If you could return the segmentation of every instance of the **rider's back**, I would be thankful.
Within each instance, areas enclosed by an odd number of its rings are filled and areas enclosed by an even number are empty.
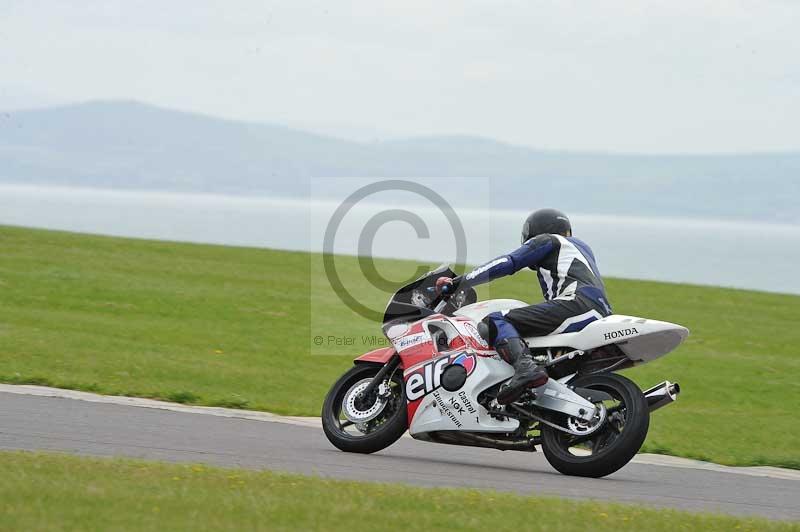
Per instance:
[[[576,295],[581,295],[590,299],[610,311],[610,307],[601,275],[597,266],[594,254],[588,244],[574,236],[566,237],[554,234],[538,235],[526,244],[534,248],[550,249],[542,259],[530,267],[537,272],[543,295],[546,300],[574,300]]]

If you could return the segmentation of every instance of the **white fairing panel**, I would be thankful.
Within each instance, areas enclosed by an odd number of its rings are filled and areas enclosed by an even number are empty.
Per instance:
[[[648,362],[666,354],[675,349],[690,334],[687,328],[672,323],[622,315],[612,315],[605,318],[592,322],[579,332],[569,333],[540,337],[525,338],[531,348],[560,347],[569,347],[585,351],[614,343],[633,361],[641,363]]]
[[[500,360],[488,357],[477,357],[475,370],[470,374],[462,388],[455,392],[449,392],[440,387],[422,398],[408,431],[412,436],[430,431],[453,431],[458,430],[482,432],[507,432],[515,430],[519,425],[519,421],[510,419],[502,421],[489,416],[486,409],[477,403],[477,397],[480,392],[493,385],[511,377],[515,371],[511,366]]]
[[[467,317],[477,323],[487,315],[494,312],[500,312],[522,307],[528,306],[528,304],[518,300],[508,299],[495,299],[474,303],[463,307],[453,313],[454,315]]]
[[[667,322],[623,315],[612,315],[591,323],[582,330],[577,332],[525,338],[532,349],[552,347],[568,347],[579,350],[586,351],[614,343],[632,360],[637,363],[645,363],[664,355],[678,347],[689,336],[689,330],[682,326]],[[454,314],[465,316],[477,322],[490,313],[526,306],[524,302],[507,299],[496,299],[465,306]]]

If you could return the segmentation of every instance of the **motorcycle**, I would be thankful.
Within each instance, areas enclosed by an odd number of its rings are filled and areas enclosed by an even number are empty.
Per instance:
[[[677,324],[631,316],[613,315],[594,321],[579,331],[526,339],[535,361],[546,369],[549,379],[544,385],[529,391],[512,404],[500,405],[495,398],[500,388],[515,373],[478,332],[477,324],[489,313],[525,306],[520,300],[498,299],[478,302],[474,289],[467,287],[448,295],[435,292],[435,279],[457,275],[445,264],[396,291],[385,309],[382,330],[392,344],[357,357],[352,368],[333,385],[325,399],[322,411],[323,430],[331,443],[343,452],[372,453],[390,446],[407,431],[417,440],[447,444],[532,452],[540,446],[548,462],[562,474],[596,478],[609,475],[627,464],[640,449],[648,433],[650,413],[675,401],[681,391],[678,383],[666,381],[644,391],[618,371],[655,360],[678,347],[689,334],[688,329]]]

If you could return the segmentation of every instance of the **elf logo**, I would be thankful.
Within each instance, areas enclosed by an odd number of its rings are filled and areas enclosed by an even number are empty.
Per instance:
[[[609,332],[604,334],[605,340],[609,340],[621,338],[633,335],[638,333],[637,328],[629,328],[621,330]]]
[[[432,392],[441,386],[441,376],[444,368],[451,364],[460,364],[466,369],[468,377],[474,371],[476,364],[476,359],[474,355],[467,353],[461,353],[441,357],[430,361],[415,369],[406,376],[406,395],[409,402],[415,401]]]

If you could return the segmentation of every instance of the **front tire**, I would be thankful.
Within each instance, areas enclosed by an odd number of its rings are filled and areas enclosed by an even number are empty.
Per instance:
[[[382,366],[377,364],[356,364],[335,383],[326,396],[322,410],[322,425],[326,436],[333,445],[342,451],[360,453],[374,453],[391,445],[403,435],[407,428],[407,414],[403,379],[397,372],[384,382],[384,393],[382,397],[375,392],[356,406],[352,406],[352,393],[375,376]],[[364,414],[368,421],[357,423],[348,418],[345,412],[347,400],[350,410],[356,408],[356,413]]]
[[[639,387],[632,381],[620,375],[609,373],[607,374],[579,377],[568,384],[571,386],[600,391],[611,397],[612,401],[603,401],[608,413],[605,424],[589,436],[580,438],[548,426],[543,426],[541,431],[543,451],[548,462],[558,471],[567,475],[598,478],[608,475],[620,469],[630,461],[640,449],[646,437],[649,426],[649,409],[647,401]]]

